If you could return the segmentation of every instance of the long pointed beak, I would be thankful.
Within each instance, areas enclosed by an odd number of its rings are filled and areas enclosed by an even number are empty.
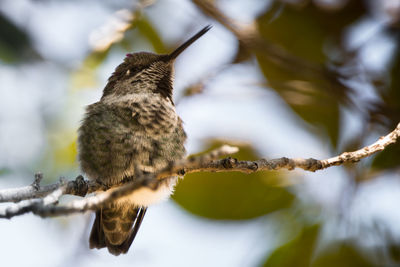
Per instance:
[[[208,25],[201,30],[180,46],[167,56],[169,60],[173,60],[175,59],[188,47],[203,35],[213,26],[209,25]]]

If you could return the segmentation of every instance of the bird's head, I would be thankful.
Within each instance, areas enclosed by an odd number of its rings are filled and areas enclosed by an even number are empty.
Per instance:
[[[145,90],[149,90],[153,92],[159,93],[163,96],[172,100],[172,96],[173,64],[176,58],[188,47],[208,31],[212,26],[207,26],[194,35],[171,53],[169,54],[162,54],[160,55],[148,52],[128,53],[125,58],[123,63],[119,65],[109,79],[108,83],[103,92],[102,99],[111,94],[118,95],[124,95],[130,93],[139,92]]]

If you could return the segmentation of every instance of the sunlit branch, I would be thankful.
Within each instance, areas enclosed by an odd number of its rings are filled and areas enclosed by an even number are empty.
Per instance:
[[[0,202],[21,202],[3,207],[0,210],[0,218],[9,218],[29,212],[45,217],[59,215],[64,215],[91,210],[96,210],[106,203],[132,193],[136,190],[143,187],[147,187],[154,190],[160,185],[161,181],[169,178],[163,177],[166,172],[170,173],[173,168],[178,165],[172,163],[166,169],[158,173],[147,175],[139,174],[135,181],[109,188],[95,181],[84,180],[82,176],[78,176],[75,180],[66,182],[62,180],[57,183],[41,187],[40,182],[42,178],[42,174],[36,174],[33,184],[29,186],[17,188],[0,190]],[[186,164],[191,167],[194,162],[201,163],[207,161],[211,161],[223,156],[229,155],[238,152],[238,148],[225,145],[221,147],[203,155],[189,158],[179,164]],[[67,194],[72,195],[83,196],[96,191],[105,191],[93,196],[82,199],[72,201],[63,205],[55,205],[61,196]],[[175,175],[180,175],[182,171],[178,171]],[[179,165],[180,169],[185,165]]]
[[[0,190],[0,202],[21,202],[0,208],[0,218],[9,218],[30,212],[43,217],[69,214],[73,213],[99,209],[104,204],[133,193],[137,190],[144,187],[154,190],[165,180],[172,176],[183,176],[188,173],[203,172],[230,172],[234,171],[248,173],[259,171],[287,169],[291,170],[298,168],[313,172],[333,166],[357,162],[366,157],[383,150],[389,145],[397,142],[400,136],[400,122],[393,131],[387,135],[380,138],[372,144],[361,149],[351,152],[345,152],[338,156],[323,160],[298,158],[292,159],[284,157],[276,159],[262,159],[254,161],[241,161],[230,157],[222,159],[217,159],[238,152],[238,148],[225,145],[221,147],[203,155],[189,157],[181,161],[173,162],[167,167],[161,171],[153,174],[137,174],[136,180],[109,188],[95,181],[84,180],[82,176],[78,176],[75,180],[66,182],[62,180],[57,183],[41,187],[40,182],[42,178],[41,174],[37,174],[32,185],[19,188]],[[94,196],[86,197],[82,199],[74,200],[62,205],[57,205],[60,197],[66,194],[84,196],[95,191],[99,192]]]

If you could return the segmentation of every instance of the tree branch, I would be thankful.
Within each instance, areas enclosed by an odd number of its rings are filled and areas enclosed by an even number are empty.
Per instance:
[[[0,202],[17,202],[28,199],[37,198],[43,197],[49,194],[58,189],[64,182],[60,180],[59,182],[50,185],[40,186],[40,182],[43,177],[42,173],[36,173],[34,182],[31,185],[17,188],[5,189],[0,190]],[[95,181],[84,180],[83,176],[79,175],[76,179],[72,181],[68,181],[66,185],[65,194],[81,196],[100,190],[106,190],[107,188]]]
[[[168,177],[161,177],[166,171],[147,175],[139,175],[134,181],[123,184],[117,185],[110,189],[110,188],[96,181],[90,181],[86,180],[80,175],[75,180],[66,182],[61,180],[57,183],[41,187],[39,183],[43,175],[39,173],[35,175],[35,179],[32,185],[18,188],[0,190],[0,202],[14,202],[21,201],[19,203],[0,209],[0,218],[9,218],[31,212],[37,215],[44,217],[59,215],[65,215],[78,212],[84,212],[90,210],[96,210],[105,204],[119,198],[127,195],[142,187],[147,187],[155,191],[164,179],[168,179]],[[226,145],[221,147],[203,155],[187,159],[181,162],[200,162],[211,161],[220,157],[232,154],[238,152],[238,148]],[[54,205],[63,194],[82,196],[96,191],[106,191],[95,196],[73,201],[61,206]],[[176,165],[172,163],[164,170],[170,170]],[[179,172],[173,175],[181,175]],[[185,165],[180,165],[181,168]]]
[[[138,174],[135,180],[109,188],[96,181],[85,181],[82,176],[78,176],[75,180],[66,182],[61,180],[57,183],[41,187],[40,182],[42,178],[41,174],[35,175],[35,180],[32,185],[19,188],[0,190],[0,202],[20,202],[0,209],[0,218],[9,218],[30,212],[43,217],[62,215],[98,209],[105,204],[132,193],[137,190],[144,187],[154,190],[165,180],[172,176],[182,176],[189,173],[202,172],[206,171],[210,172],[235,171],[246,173],[250,173],[258,171],[287,169],[291,170],[298,168],[312,172],[341,164],[357,162],[366,157],[383,150],[389,145],[397,142],[400,136],[400,122],[393,131],[387,135],[380,138],[372,144],[356,151],[350,152],[345,152],[338,156],[323,160],[311,159],[291,159],[284,157],[270,160],[264,159],[253,161],[241,161],[230,157],[222,159],[217,158],[238,152],[238,148],[225,145],[204,155],[194,156],[177,162],[173,162],[162,171],[152,174]],[[60,197],[66,194],[83,196],[96,191],[103,191],[94,196],[72,201],[63,205],[56,205]]]

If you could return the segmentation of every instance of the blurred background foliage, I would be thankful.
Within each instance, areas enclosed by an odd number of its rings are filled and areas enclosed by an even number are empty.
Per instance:
[[[187,175],[187,179],[182,180],[179,184],[173,198],[176,202],[189,211],[197,215],[213,219],[226,220],[239,220],[255,218],[290,206],[294,199],[294,195],[289,190],[289,188],[279,186],[285,178],[283,172],[258,172],[248,175],[236,172],[224,172],[222,173],[196,173]],[[255,160],[260,158],[251,146],[240,145],[240,152],[231,156],[241,160]],[[210,149],[214,149],[223,145],[219,142],[215,142],[210,145]]]
[[[0,178],[17,173],[23,167],[28,174],[32,169],[41,169],[50,180],[61,175],[72,176],[78,172],[76,141],[76,129],[79,121],[66,122],[87,103],[76,103],[77,98],[92,88],[98,91],[92,102],[97,100],[110,70],[103,67],[112,62],[115,66],[122,60],[124,52],[147,50],[162,53],[168,53],[191,33],[209,23],[231,35],[231,40],[236,52],[224,63],[212,68],[202,76],[187,82],[178,93],[179,102],[189,102],[206,93],[210,85],[224,73],[238,65],[251,65],[250,71],[257,73],[262,89],[276,94],[302,131],[309,133],[332,156],[344,151],[354,150],[391,131],[400,120],[400,2],[395,0],[369,1],[365,0],[309,1],[305,0],[279,1],[249,1],[240,5],[242,9],[249,5],[256,10],[253,17],[243,23],[229,7],[229,0],[184,1],[198,11],[199,23],[194,18],[183,26],[173,25],[171,32],[179,28],[172,39],[165,35],[157,16],[168,16],[168,14],[149,15],[147,11],[160,5],[171,5],[173,10],[179,6],[180,2],[146,1],[98,1],[115,11],[100,29],[87,38],[89,46],[83,56],[72,59],[57,60],[50,58],[36,42],[37,38],[31,29],[19,19],[7,14],[5,7],[0,4],[0,64],[18,70],[28,65],[46,62],[59,66],[68,78],[63,81],[68,87],[59,97],[64,100],[55,101],[57,106],[41,113],[44,119],[44,141],[38,154],[22,166],[0,162]],[[358,234],[360,238],[341,230],[332,230],[332,225],[347,225],[346,208],[354,199],[363,184],[386,175],[394,175],[398,180],[400,152],[400,144],[396,144],[375,156],[358,164],[341,167],[346,181],[345,193],[340,195],[334,208],[311,201],[304,184],[313,175],[300,172],[259,172],[249,175],[238,173],[199,173],[187,175],[177,186],[173,200],[188,213],[211,220],[239,223],[279,214],[282,239],[256,261],[261,266],[396,266],[400,264],[398,240],[391,234],[392,229],[383,221],[377,231],[369,222],[360,222]],[[233,157],[249,160],[270,156],[268,152],[259,148],[259,140],[229,140],[222,136],[204,134],[202,146],[197,151],[210,149],[222,143],[236,144],[240,141],[240,151]],[[379,35],[391,48],[386,56],[371,61],[382,47],[378,41],[371,49],[369,41]],[[365,245],[362,235],[373,233],[380,237],[372,245]],[[37,5],[62,5],[56,0],[31,0]],[[288,142],[302,142],[294,132]],[[309,157],[308,151],[300,151],[296,156]],[[6,127],[4,117],[4,113],[0,117],[0,127]],[[203,50],[200,57],[208,57],[208,50]],[[242,121],[236,121],[236,126],[239,133]],[[257,122],[263,125],[263,116]],[[1,138],[13,138],[4,134]],[[279,118],[280,114],[269,114]],[[354,129],[348,135],[348,128]],[[245,72],[241,76],[251,75]]]

